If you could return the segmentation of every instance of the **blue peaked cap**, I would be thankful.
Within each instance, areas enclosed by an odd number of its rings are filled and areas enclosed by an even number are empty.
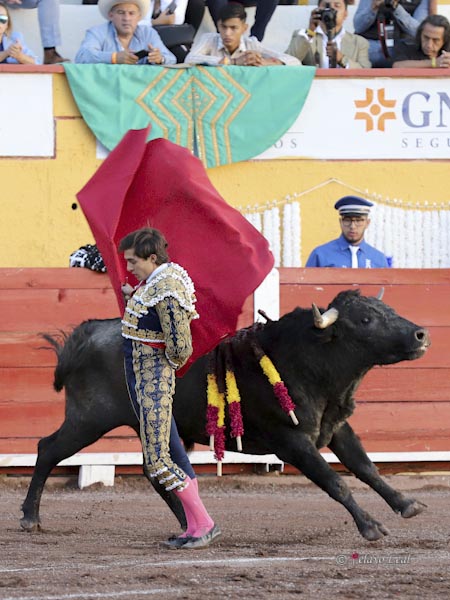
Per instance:
[[[365,199],[355,196],[345,196],[340,199],[335,203],[334,208],[339,211],[339,215],[358,215],[365,216],[369,215],[371,207],[373,207],[373,203]]]

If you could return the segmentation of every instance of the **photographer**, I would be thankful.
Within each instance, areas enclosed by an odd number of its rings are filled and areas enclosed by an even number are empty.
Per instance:
[[[369,41],[369,57],[373,67],[390,67],[395,56],[395,50],[398,40],[415,36],[418,26],[429,13],[429,0],[360,0],[354,18],[354,31]]]
[[[302,29],[294,32],[286,53],[296,57],[305,65],[316,66],[322,68],[370,68],[371,64],[368,57],[368,42],[363,38],[345,31],[343,24],[347,16],[347,0],[333,0],[329,2],[322,0],[317,8],[313,10],[310,17],[309,28],[306,30]]]

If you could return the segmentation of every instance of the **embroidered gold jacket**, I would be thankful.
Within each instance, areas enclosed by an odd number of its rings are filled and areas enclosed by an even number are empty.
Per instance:
[[[161,271],[146,284],[138,288],[127,304],[122,321],[122,335],[126,338],[143,342],[158,343],[164,343],[166,356],[169,361],[174,368],[179,368],[184,365],[192,353],[192,342],[190,328],[190,321],[199,317],[195,307],[196,297],[193,283],[186,271],[179,265],[175,263],[167,263]]]

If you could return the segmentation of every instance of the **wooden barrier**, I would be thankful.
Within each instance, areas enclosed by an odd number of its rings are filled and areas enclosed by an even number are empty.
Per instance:
[[[63,331],[68,332],[85,319],[114,318],[120,316],[114,292],[110,285],[108,276],[79,268],[55,268],[51,269],[0,269],[0,312],[3,316],[0,330],[0,455],[23,454],[35,454],[39,439],[55,431],[64,419],[64,394],[53,391],[53,373],[56,361],[54,352],[42,337],[42,332],[57,336]],[[123,427],[115,430],[90,447],[89,451],[97,453],[117,452],[135,453],[140,451],[140,444],[135,435],[129,428]],[[250,298],[245,304],[239,322],[240,328],[253,322],[253,304]]]
[[[450,270],[385,270],[289,269],[280,269],[280,299],[281,315],[297,306],[309,307],[312,302],[324,307],[341,290],[358,287],[364,295],[376,295],[382,285],[385,289],[384,300],[403,316],[431,330],[432,347],[421,360],[372,369],[356,393],[357,408],[350,421],[369,452],[405,453],[450,451],[450,347],[448,343],[450,332]],[[116,301],[106,276],[83,269],[0,269],[0,313],[2,317],[0,340],[0,455],[18,455],[35,454],[37,441],[57,429],[64,419],[64,395],[56,393],[52,387],[55,356],[41,336],[42,332],[57,334],[62,330],[69,331],[83,320],[91,318],[110,318],[119,316]],[[128,428],[123,427],[112,432],[86,450],[93,453],[140,453],[140,443]],[[246,303],[239,325],[248,325],[253,319],[253,305],[250,298]]]

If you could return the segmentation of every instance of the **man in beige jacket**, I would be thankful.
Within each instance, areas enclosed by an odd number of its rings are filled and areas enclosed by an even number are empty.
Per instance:
[[[321,0],[318,7],[312,11],[308,30],[302,29],[294,32],[286,53],[298,58],[303,64],[325,68],[335,67],[340,68],[370,68],[371,64],[368,57],[368,43],[365,38],[345,31],[343,24],[348,15],[347,8],[347,0]]]

